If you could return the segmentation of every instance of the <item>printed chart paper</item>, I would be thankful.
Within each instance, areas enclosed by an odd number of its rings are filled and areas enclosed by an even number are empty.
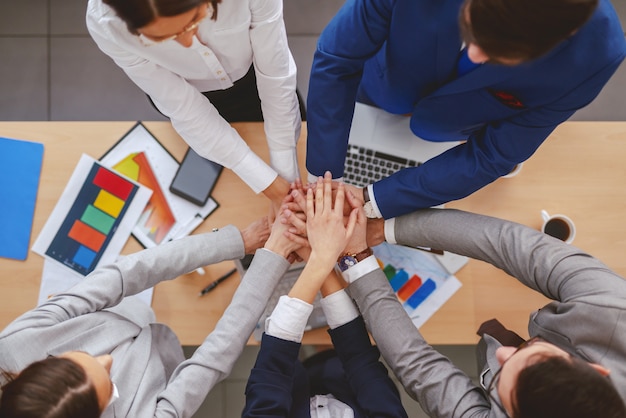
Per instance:
[[[70,271],[81,276],[85,276],[102,264],[114,262],[119,254],[147,203],[152,192],[147,188],[136,183],[103,166],[87,155],[83,155],[53,211],[33,246],[33,251],[64,266]]]
[[[374,254],[388,279],[399,300],[417,328],[421,327],[460,287],[461,283],[455,276],[451,274],[438,262],[433,254],[405,246],[390,244],[385,242],[373,248]]]

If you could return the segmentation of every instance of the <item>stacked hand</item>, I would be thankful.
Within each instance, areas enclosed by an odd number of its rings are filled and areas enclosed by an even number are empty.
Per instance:
[[[333,199],[330,173],[326,172],[324,180],[318,179],[315,190],[311,189],[307,190],[306,203],[306,232],[311,251],[309,262],[319,263],[323,266],[333,266],[339,254],[343,252],[349,242],[356,226],[358,209],[357,207],[352,208],[346,222],[344,222],[344,200],[345,191],[343,184],[339,184],[335,197]]]

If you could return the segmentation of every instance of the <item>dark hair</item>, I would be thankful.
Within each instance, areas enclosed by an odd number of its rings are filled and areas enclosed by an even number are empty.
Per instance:
[[[466,43],[475,43],[488,57],[496,59],[501,58],[529,60],[542,56],[579,29],[592,15],[598,4],[598,0],[464,0],[459,19],[462,33]],[[469,23],[464,15],[469,11]]]
[[[544,359],[523,369],[519,374],[512,398],[513,418],[557,418],[561,417],[574,418],[626,418],[626,407],[615,387],[607,377],[602,375],[588,363],[577,358],[566,358],[558,356],[548,356]]]
[[[222,0],[103,0],[103,2],[113,8],[119,18],[123,20],[131,33],[136,34],[138,29],[149,24],[159,17],[169,17],[178,15],[189,11],[203,4],[210,3],[213,9],[211,19],[217,20],[217,9],[218,3]]]
[[[9,380],[2,388],[2,395],[0,399],[0,418],[98,418],[101,413],[95,388],[80,365],[67,358],[50,357],[31,364],[18,374],[14,375],[3,372],[3,376]]]

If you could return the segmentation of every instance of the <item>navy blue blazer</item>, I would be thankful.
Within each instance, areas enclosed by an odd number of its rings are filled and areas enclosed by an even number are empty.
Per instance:
[[[417,167],[404,170],[374,184],[374,196],[383,216],[389,218],[464,197],[509,172],[516,164],[529,158],[557,125],[594,99],[626,56],[626,42],[618,17],[609,0],[601,0],[591,19],[573,35],[538,60],[511,67],[488,63],[464,76],[456,78],[456,65],[461,45],[458,22],[459,8],[463,0],[348,0],[320,36],[312,68],[308,96],[307,170],[312,174],[321,175],[329,169],[335,178],[343,175],[348,137],[356,96],[391,113],[411,115],[410,128],[420,138],[432,141],[468,141]]]
[[[301,344],[263,334],[260,350],[254,367],[251,372],[246,388],[246,403],[242,416],[246,418],[273,417],[309,417],[309,387],[302,374],[303,368],[298,359],[298,354]],[[396,386],[388,375],[386,367],[379,361],[380,353],[371,343],[362,316],[329,332],[353,397],[348,402],[340,396],[334,396],[352,406],[356,417],[391,417],[396,418],[407,417]]]

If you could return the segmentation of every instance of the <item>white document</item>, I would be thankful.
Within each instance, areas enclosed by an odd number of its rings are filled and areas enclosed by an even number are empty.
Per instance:
[[[33,251],[45,257],[38,300],[38,305],[57,293],[64,292],[83,280],[87,280],[86,275],[102,265],[114,262],[118,257],[151,194],[151,190],[116,174],[101,165],[93,158],[83,154],[59,200],[33,246]],[[133,297],[149,305],[151,304],[153,289],[149,289]],[[106,189],[114,189],[116,185],[123,188],[110,193]],[[105,180],[97,179],[97,175],[105,175]],[[126,197],[116,197],[115,193]]]

